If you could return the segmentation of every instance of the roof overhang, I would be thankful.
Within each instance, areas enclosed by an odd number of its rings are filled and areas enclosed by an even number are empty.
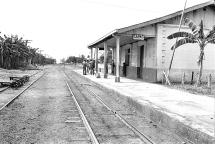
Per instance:
[[[96,41],[92,43],[89,45],[88,44],[88,48],[98,47],[99,49],[99,46],[96,46],[100,44],[100,43],[104,43],[102,42],[109,40],[107,39],[111,39],[114,35],[118,34],[118,30],[117,29],[107,34]]]
[[[115,37],[113,36],[120,36],[120,44],[121,46],[124,45],[136,42],[137,40],[132,39],[132,35],[126,35],[125,33],[132,30],[140,28],[158,23],[168,19],[170,19],[174,17],[179,16],[182,14],[182,11],[178,11],[176,12],[171,14],[155,19],[141,23],[137,24],[122,28],[118,29],[115,30],[107,34],[96,41],[88,45],[88,48],[95,48],[103,49],[104,46],[103,45],[104,42],[107,42],[108,47],[115,47],[116,43],[115,41]],[[211,1],[197,5],[193,6],[189,8],[185,9],[185,13],[187,13],[194,10],[206,7],[207,6],[211,5],[215,6],[215,0],[211,0]],[[157,37],[154,35],[144,35],[145,39],[151,38],[153,37]]]
[[[125,34],[117,32],[107,35],[99,40],[95,42],[89,46],[87,47],[90,48],[99,48],[99,50],[103,50],[104,48],[104,42],[106,42],[107,46],[110,48],[115,48],[116,46],[116,41],[115,36],[119,36],[120,38],[120,46],[124,46],[125,45],[134,43],[141,40],[136,39],[133,39],[133,34]],[[147,39],[155,37],[155,35],[144,35],[144,40],[148,40]]]

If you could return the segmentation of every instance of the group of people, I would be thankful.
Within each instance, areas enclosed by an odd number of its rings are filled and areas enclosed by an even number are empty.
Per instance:
[[[83,75],[86,75],[88,73],[92,75],[96,74],[95,73],[94,70],[95,72],[95,60],[91,59],[92,60],[83,60]]]
[[[87,75],[87,73],[93,75],[95,74],[95,60],[91,59],[90,60],[84,59],[82,65],[83,63],[83,75]],[[115,65],[114,60],[112,60],[111,65],[111,74],[113,74],[114,75],[116,70],[115,69]],[[107,69],[107,74],[108,72],[108,67]]]

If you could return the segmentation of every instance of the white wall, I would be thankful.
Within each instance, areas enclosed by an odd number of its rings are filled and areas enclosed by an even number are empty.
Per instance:
[[[144,56],[145,58],[144,67],[149,68],[157,68],[157,57],[156,59],[157,53],[156,55],[157,51],[156,53],[157,50],[156,45],[156,38],[149,38],[151,39],[147,39],[146,43],[145,52],[145,56]]]
[[[158,25],[158,35],[157,44],[158,48],[157,55],[158,60],[157,58],[158,67],[159,69],[168,68],[172,54],[172,50],[170,50],[170,49],[174,43],[175,43],[176,39],[169,40],[168,41],[167,36],[179,30],[178,29],[177,26],[173,25],[169,25],[161,24],[163,25]],[[200,51],[199,48],[198,44],[185,44],[185,45],[178,47],[176,50],[173,63],[172,66],[173,69],[198,69],[197,61],[199,56]],[[206,69],[211,70],[211,69],[215,70],[215,45],[207,45],[205,48],[205,52],[204,69]],[[188,27],[184,27],[180,30],[183,31],[191,32],[189,28]]]
[[[185,44],[185,45],[178,47],[176,50],[172,66],[170,78],[175,81],[180,81],[181,79],[181,75],[185,72],[187,81],[190,81],[191,77],[191,73],[193,70],[195,74],[194,76],[194,80],[196,80],[198,75],[197,74],[199,70],[199,66],[198,66],[197,62],[200,52],[200,50],[198,44]],[[175,43],[176,39],[170,40],[167,39],[167,36],[177,31],[178,31],[178,27],[175,25],[160,24],[159,26],[158,24],[157,46],[157,67],[158,71],[157,76],[157,80],[160,81],[162,77],[162,72],[163,70],[167,70],[169,66],[172,54],[172,50],[170,50],[170,49],[174,43]],[[213,74],[215,70],[215,45],[209,44],[205,47],[205,59],[203,62],[203,81],[206,81],[208,73],[209,74]],[[191,32],[189,28],[187,27],[182,27],[181,31],[184,31]],[[206,34],[207,32],[209,30],[206,30]]]
[[[131,65],[131,66],[136,67],[138,67],[138,62],[137,64],[138,60],[138,56],[139,56],[137,43],[133,43],[131,46],[131,58],[130,56],[131,63],[130,61]]]

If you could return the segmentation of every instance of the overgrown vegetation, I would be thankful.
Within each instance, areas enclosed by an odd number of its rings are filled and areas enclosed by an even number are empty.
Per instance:
[[[198,62],[199,68],[199,73],[197,82],[197,86],[199,86],[201,82],[202,73],[203,67],[204,53],[204,49],[205,47],[208,43],[215,44],[215,26],[213,26],[213,27],[205,36],[204,32],[203,23],[202,19],[198,27],[192,20],[191,20],[187,18],[186,17],[185,22],[189,27],[191,29],[192,33],[186,32],[177,32],[172,34],[167,37],[169,39],[177,38],[181,38],[180,40],[176,41],[176,43],[172,46],[172,50],[177,48],[182,45],[189,43],[196,43],[198,44],[200,49],[200,53],[199,58],[197,64]]]
[[[39,50],[39,48],[34,48],[29,45],[30,40],[25,40],[17,35],[13,35],[9,36],[5,35],[0,35],[0,66],[1,68],[10,69],[14,69],[21,68],[25,67],[29,65],[34,65],[38,64],[39,65],[52,64],[56,63],[56,60],[52,58],[48,58],[38,52]]]
[[[215,83],[213,83],[212,82],[211,87],[208,87],[207,83],[202,82],[201,85],[202,86],[196,87],[195,87],[189,83],[185,83],[183,86],[181,83],[172,83],[172,85],[170,85],[172,86],[166,85],[167,87],[176,89],[180,90],[194,94],[203,95],[211,97],[214,97],[215,93]]]

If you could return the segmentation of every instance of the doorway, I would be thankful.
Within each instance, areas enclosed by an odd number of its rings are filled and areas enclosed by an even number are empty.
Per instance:
[[[143,72],[144,58],[144,46],[143,44],[140,48],[140,60],[139,58],[140,65],[137,76],[139,76],[137,77],[143,79]]]
[[[127,76],[127,66],[129,66],[130,62],[130,52],[131,52],[130,48],[128,49],[126,49],[125,54],[125,62],[123,64],[123,76],[127,77],[125,76]]]

